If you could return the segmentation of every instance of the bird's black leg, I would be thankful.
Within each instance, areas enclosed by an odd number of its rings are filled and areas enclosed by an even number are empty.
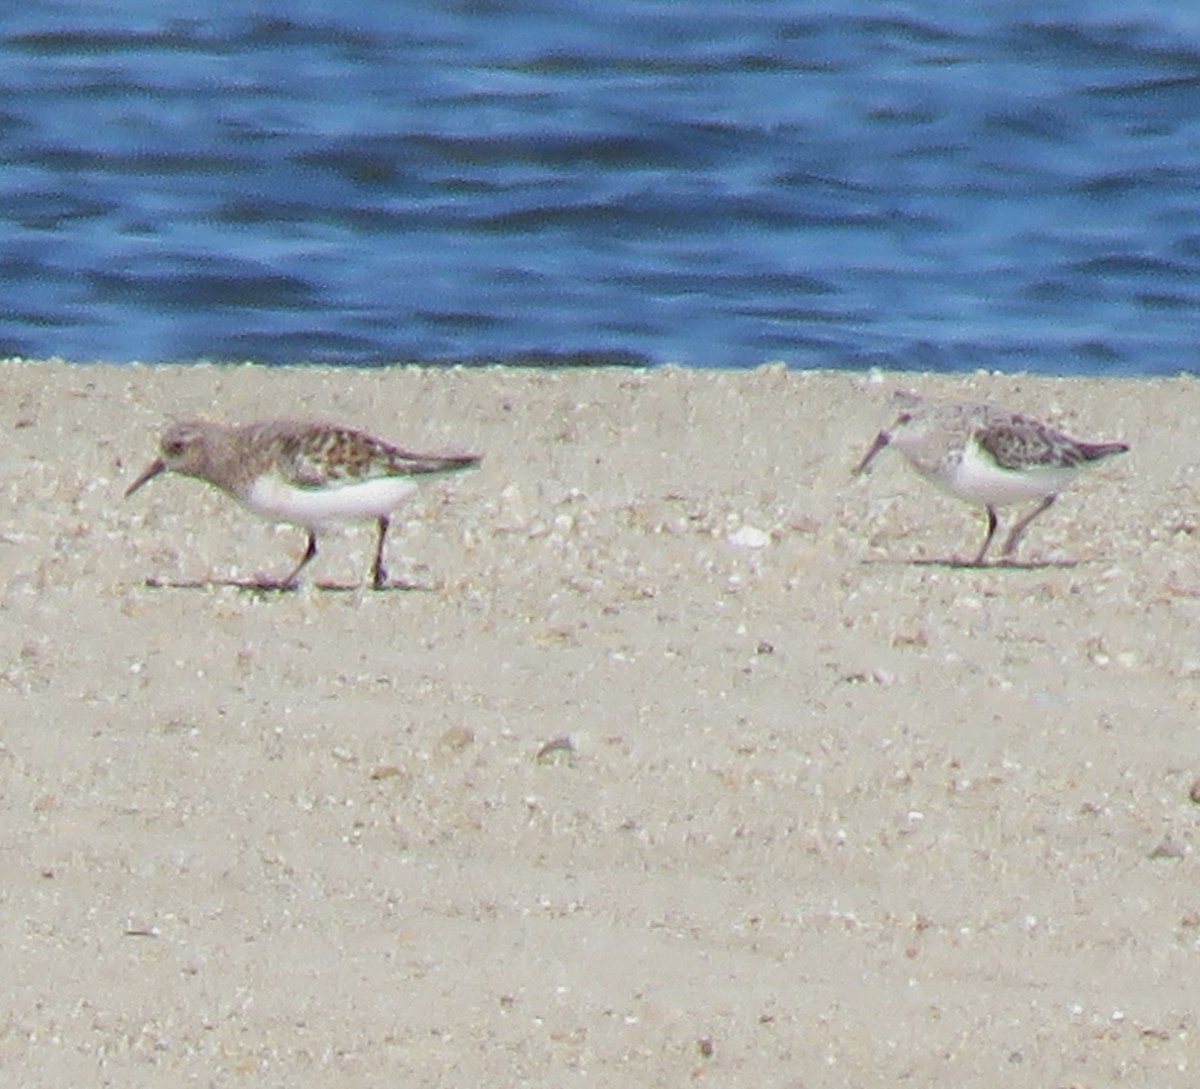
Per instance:
[[[295,589],[298,584],[298,580],[301,573],[317,554],[317,544],[316,537],[313,531],[309,529],[307,548],[300,562],[281,584],[283,589]]]
[[[994,536],[998,525],[998,520],[995,508],[988,504],[987,508],[988,526],[984,540],[980,549],[973,562],[973,566],[980,566],[983,562]]]
[[[372,572],[372,588],[379,591],[385,587],[387,580],[387,573],[383,563],[383,554],[386,535],[388,531],[390,523],[387,516],[381,516],[378,520],[378,536],[376,552]]]
[[[1011,558],[1015,552],[1016,547],[1023,532],[1034,519],[1049,508],[1054,502],[1057,496],[1053,494],[1048,496],[1029,514],[1018,522],[1010,532],[1003,549],[1003,556],[1007,559]]]

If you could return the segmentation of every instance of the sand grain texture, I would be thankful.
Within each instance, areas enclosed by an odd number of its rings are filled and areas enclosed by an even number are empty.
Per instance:
[[[1200,1076],[1196,967],[1200,946],[1199,806],[1188,797],[1200,770],[1200,547],[1193,437],[1200,383],[983,377],[898,379],[923,393],[985,398],[1042,417],[1085,439],[1125,439],[1134,450],[1087,476],[1029,530],[1018,569],[963,570],[928,562],[971,552],[983,514],[936,492],[887,451],[864,480],[849,475],[886,415],[892,380],[802,373],[379,371],[78,367],[49,363],[0,366],[0,487],[0,785],[5,873],[0,909],[9,1008],[0,1026],[0,1074],[9,1085],[548,1086],[1194,1086]],[[370,526],[325,539],[303,592],[263,595],[221,583],[287,572],[304,545],[301,531],[270,527],[196,481],[162,477],[126,503],[120,493],[149,460],[165,421],[199,415],[233,421],[280,414],[346,421],[415,448],[482,448],[484,469],[428,488],[395,520],[388,565],[419,589],[374,594],[360,587],[372,544]]]

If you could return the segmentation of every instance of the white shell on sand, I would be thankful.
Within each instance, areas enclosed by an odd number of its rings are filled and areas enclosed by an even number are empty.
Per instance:
[[[752,549],[762,549],[770,545],[771,541],[770,534],[752,525],[743,525],[728,536],[729,543],[738,547]]]

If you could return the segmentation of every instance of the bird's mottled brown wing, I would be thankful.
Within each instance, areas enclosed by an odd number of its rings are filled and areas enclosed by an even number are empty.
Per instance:
[[[1076,465],[1086,459],[1078,444],[1065,435],[1035,421],[1014,414],[1009,419],[989,421],[980,426],[975,433],[979,444],[1003,469],[1016,470],[1033,466],[1067,467]]]
[[[281,423],[276,425],[273,436],[278,472],[290,483],[301,488],[313,488],[342,483],[348,484],[382,477],[417,475],[471,467],[481,460],[477,455],[425,455],[409,452],[358,430],[334,425],[313,425]]]

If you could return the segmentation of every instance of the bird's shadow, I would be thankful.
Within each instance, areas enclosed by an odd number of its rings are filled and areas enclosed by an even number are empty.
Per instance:
[[[212,578],[200,580],[183,580],[161,579],[153,576],[145,579],[143,584],[147,589],[166,590],[210,591],[215,588],[230,588],[262,598],[267,598],[297,593],[306,583],[285,583],[277,580],[261,579],[244,580],[223,578]],[[358,592],[365,589],[372,593],[409,592],[432,592],[435,587],[398,580],[390,580],[381,587],[366,587],[362,584],[347,584],[327,582],[313,582],[308,584],[314,589],[323,593],[345,594]]]
[[[1024,561],[1005,559],[994,561],[984,561],[966,560],[959,558],[933,558],[915,557],[913,558],[868,558],[861,561],[866,565],[929,567],[951,570],[972,570],[976,571],[999,570],[1035,571],[1077,568],[1083,561],[1071,559],[1062,560]]]

